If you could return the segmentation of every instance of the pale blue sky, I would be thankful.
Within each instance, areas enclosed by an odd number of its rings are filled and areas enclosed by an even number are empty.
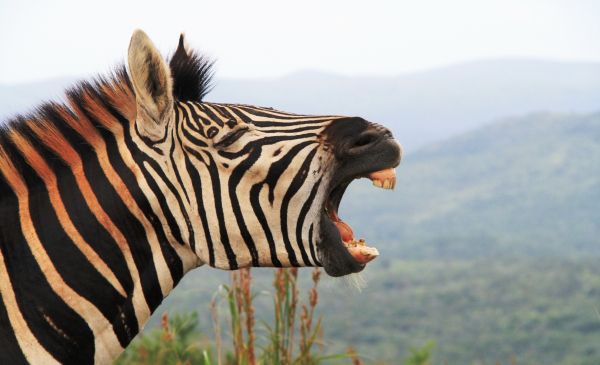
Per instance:
[[[185,31],[190,44],[217,59],[219,77],[251,77],[276,76],[304,69],[314,69],[352,75],[392,75],[478,59],[503,58],[529,58],[571,61],[600,61],[600,1],[541,1],[524,0],[478,1],[459,0],[445,1],[351,1],[347,0],[259,1],[113,1],[20,1],[0,0],[0,83],[15,83],[71,75],[85,75],[103,72],[116,63],[124,61],[130,36],[134,28],[143,28],[165,54],[174,49],[179,32]]]

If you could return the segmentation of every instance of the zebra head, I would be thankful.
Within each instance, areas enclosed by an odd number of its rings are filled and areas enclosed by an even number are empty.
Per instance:
[[[400,163],[401,149],[388,129],[357,117],[299,115],[261,107],[239,104],[208,103],[202,100],[207,92],[211,74],[211,63],[186,48],[182,34],[177,49],[169,63],[163,58],[147,36],[141,31],[136,31],[132,38],[128,54],[129,74],[135,94],[137,109],[132,138],[155,163],[147,166],[163,195],[154,203],[173,219],[168,220],[172,238],[190,248],[200,264],[226,269],[254,266],[323,266],[330,275],[339,276],[360,271],[378,253],[354,238],[351,228],[339,219],[337,210],[346,187],[355,178],[370,177],[379,187],[392,188],[395,183],[393,169]]]

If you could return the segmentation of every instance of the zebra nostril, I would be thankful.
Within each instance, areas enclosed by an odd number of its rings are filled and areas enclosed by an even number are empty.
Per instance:
[[[355,147],[362,147],[368,145],[372,143],[376,140],[376,136],[375,136],[372,134],[366,134],[361,136],[355,141],[354,146]]]
[[[381,132],[375,131],[371,130],[373,131],[367,131],[359,135],[357,139],[354,140],[351,146],[352,149],[357,148],[362,148],[370,145],[375,143],[381,138],[382,134]]]

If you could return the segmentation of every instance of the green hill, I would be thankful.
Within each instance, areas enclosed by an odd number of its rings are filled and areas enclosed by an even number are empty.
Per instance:
[[[513,357],[519,365],[600,365],[600,279],[600,259],[544,259],[526,259],[428,260],[392,260],[370,268],[366,274],[369,284],[360,294],[340,293],[325,295],[322,302],[327,338],[337,339],[340,344],[355,343],[360,352],[374,359],[385,359],[391,364],[398,364],[394,360],[404,357],[410,346],[421,346],[429,340],[436,341],[433,364],[465,365],[510,364]]]
[[[409,151],[398,170],[398,184],[394,193],[373,189],[368,181],[359,181],[352,184],[342,203],[341,216],[352,225],[358,236],[365,236],[389,255],[402,258],[437,257],[454,257],[458,258],[510,256],[583,256],[600,254],[600,208],[600,114],[583,115],[569,114],[534,114],[523,117],[508,119],[428,147],[413,153]]]

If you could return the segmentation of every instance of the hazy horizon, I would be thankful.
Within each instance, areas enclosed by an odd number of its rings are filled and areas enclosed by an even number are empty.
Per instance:
[[[216,74],[213,89],[205,99],[212,102],[243,103],[266,106],[297,113],[356,115],[387,125],[401,140],[407,153],[432,142],[439,141],[505,117],[544,111],[589,113],[600,109],[600,63],[561,62],[508,59],[498,59],[467,62],[425,71],[407,73],[386,77],[336,75],[325,71],[311,70],[297,71],[282,77],[252,78],[228,78]],[[80,79],[90,78],[73,76],[31,83],[11,85],[0,85],[0,119],[30,112],[42,101],[63,100],[64,90]]]
[[[333,70],[329,70],[316,68],[304,68],[292,70],[281,75],[249,76],[221,76],[217,70],[214,76],[214,81],[267,81],[284,79],[300,75],[310,74],[344,78],[367,79],[390,79],[420,75],[432,72],[442,71],[454,68],[466,67],[479,64],[502,62],[513,63],[540,63],[562,65],[600,65],[600,60],[594,61],[565,60],[545,58],[539,58],[500,57],[496,58],[482,58],[450,63],[417,70],[408,71],[404,71],[392,74],[347,74]],[[61,80],[67,83],[77,82],[90,79],[99,76],[109,75],[113,68],[125,64],[125,59],[114,63],[96,71],[92,71],[86,74],[69,74],[53,76],[38,79],[24,80],[13,82],[4,82],[0,81],[0,86],[7,87],[20,86],[43,83],[53,83]],[[216,67],[218,70],[218,59],[216,59]]]

